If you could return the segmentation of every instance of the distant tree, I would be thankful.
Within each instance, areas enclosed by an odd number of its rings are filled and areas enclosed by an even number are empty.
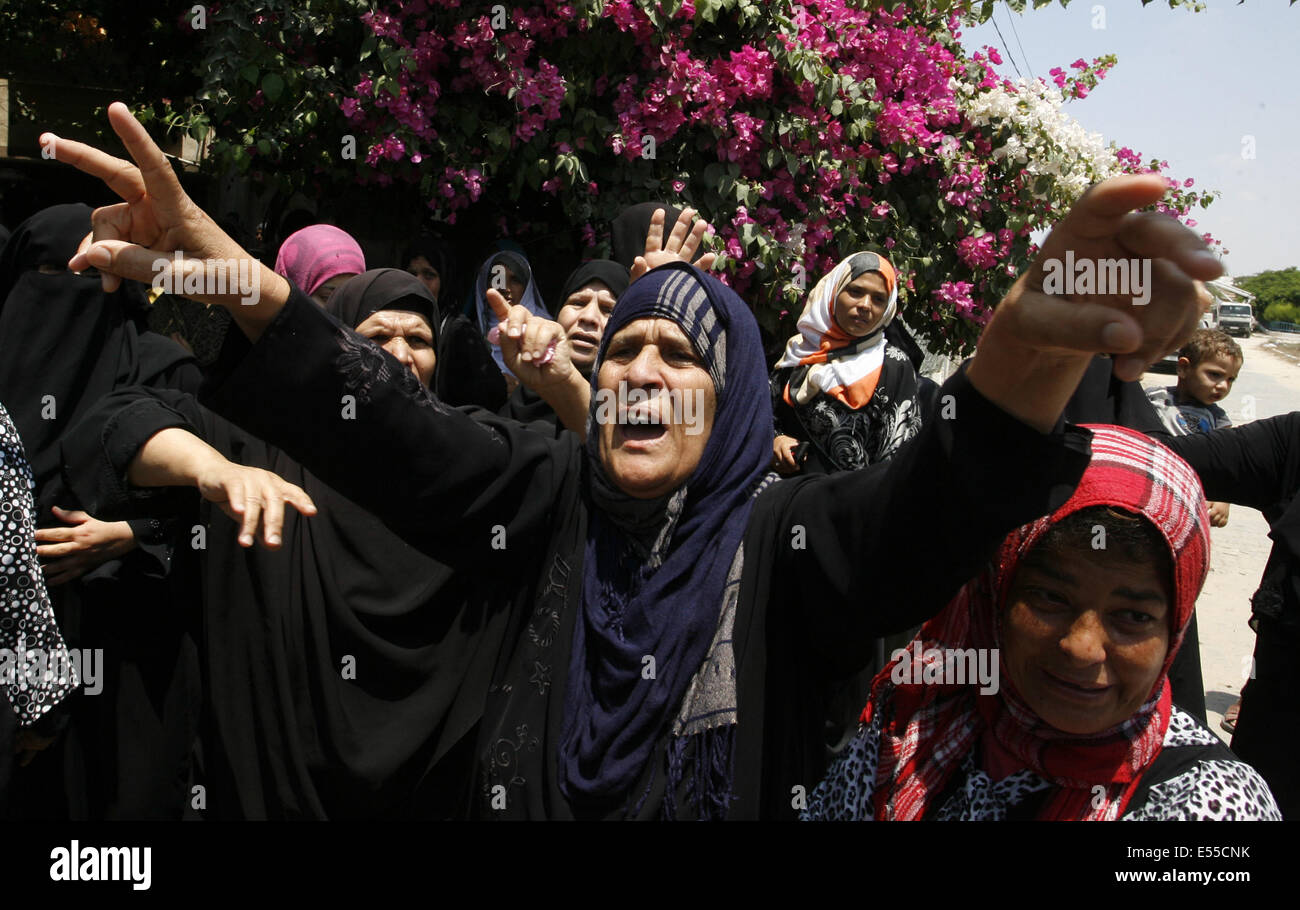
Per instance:
[[[1254,295],[1253,307],[1256,318],[1266,321],[1296,322],[1295,313],[1300,310],[1300,269],[1291,267],[1283,270],[1269,270],[1253,275],[1233,279],[1235,284]],[[1289,310],[1280,310],[1276,307],[1289,307]]]

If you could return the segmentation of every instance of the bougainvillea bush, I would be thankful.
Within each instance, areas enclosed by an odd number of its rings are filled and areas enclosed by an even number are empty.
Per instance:
[[[608,221],[630,202],[655,199],[696,207],[714,226],[725,278],[753,304],[763,326],[776,336],[790,329],[806,290],[842,256],[866,247],[886,250],[905,277],[903,313],[935,350],[967,351],[996,301],[1033,254],[1031,235],[1052,223],[1091,183],[1117,173],[1164,169],[1164,164],[1086,133],[1063,109],[1096,88],[1115,58],[1076,62],[1053,70],[1049,81],[1007,81],[997,49],[961,46],[962,3],[887,7],[858,0],[551,0],[499,4],[436,0],[376,4],[308,1],[226,5],[210,16],[214,51],[204,65],[214,72],[189,127],[216,130],[215,166],[274,170],[281,177],[415,188],[436,218],[448,224],[482,211],[513,214],[493,222],[518,239],[566,237],[572,248],[602,250]],[[1172,179],[1163,210],[1194,225],[1189,213],[1213,197]],[[548,202],[518,211],[523,196]]]

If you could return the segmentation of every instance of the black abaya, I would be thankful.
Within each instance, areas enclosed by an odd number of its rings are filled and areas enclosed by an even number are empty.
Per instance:
[[[220,511],[204,505],[203,614],[206,703],[204,758],[208,815],[220,818],[439,818],[465,815],[475,729],[508,615],[509,586],[500,576],[457,571],[414,550],[364,510],[326,485],[287,455],[202,408],[188,395],[134,389],[108,397],[64,444],[78,491],[106,514],[123,515],[178,499],[175,491],[130,489],[123,481],[127,466],[145,441],[164,427],[182,427],[196,434],[233,462],[268,470],[305,489],[320,511],[310,520],[287,508],[281,550],[243,549],[236,544],[238,525]],[[358,323],[380,308],[425,312],[425,287],[403,271],[354,279],[331,299],[329,308]],[[435,383],[446,377],[459,394],[490,393],[475,381],[487,356],[480,338],[450,333],[444,324],[439,335]],[[392,363],[373,342],[356,340],[342,357],[357,372]],[[347,408],[368,409],[365,393],[332,403],[328,420],[348,420]],[[419,385],[408,370],[399,370],[401,380]]]
[[[26,768],[19,769],[11,811],[22,816],[89,818],[178,818],[186,798],[190,754],[197,723],[198,668],[192,639],[192,579],[173,565],[171,532],[143,515],[131,524],[139,545],[125,557],[105,563],[76,581],[52,590],[56,613],[70,645],[92,654],[102,650],[102,692],[93,696],[76,696],[66,704],[74,719],[60,742]],[[20,225],[0,255],[0,392],[24,440],[35,478],[38,527],[57,524],[50,507],[84,508],[64,483],[59,439],[110,391],[129,385],[195,389],[200,379],[198,366],[177,343],[145,329],[144,299],[139,287],[128,282],[114,294],[103,294],[97,272],[74,275],[64,266],[90,228],[90,207],[63,204],[44,210]]]

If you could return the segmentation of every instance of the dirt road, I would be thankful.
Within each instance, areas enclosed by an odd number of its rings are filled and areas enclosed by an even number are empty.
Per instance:
[[[1210,726],[1226,741],[1231,737],[1218,726],[1224,712],[1236,700],[1246,679],[1254,646],[1254,633],[1248,628],[1249,599],[1257,587],[1272,545],[1263,516],[1254,510],[1233,505],[1227,527],[1212,530],[1211,570],[1197,607],[1202,664]],[[1236,425],[1300,409],[1300,366],[1268,342],[1293,341],[1296,337],[1256,334],[1250,339],[1238,338],[1244,353],[1244,365],[1231,394],[1222,404]],[[1169,374],[1148,372],[1141,381],[1144,387],[1175,385],[1177,378]]]

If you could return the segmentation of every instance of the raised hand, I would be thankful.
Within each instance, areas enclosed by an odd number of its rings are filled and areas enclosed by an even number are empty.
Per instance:
[[[174,253],[182,254],[181,273],[210,272],[214,264],[245,263],[246,271],[256,274],[260,293],[252,306],[226,276],[226,293],[219,293],[213,281],[199,293],[187,295],[193,299],[230,309],[246,332],[252,327],[254,337],[289,297],[288,282],[261,264],[232,240],[184,191],[164,154],[122,103],[116,102],[108,108],[109,121],[135,163],[119,159],[91,146],[45,133],[40,140],[43,147],[52,149],[54,157],[100,179],[124,201],[92,212],[93,244],[75,254],[67,266],[76,272],[92,267],[102,271],[105,290],[113,291],[124,277],[150,284],[159,273],[158,260],[173,261]]]
[[[648,231],[644,255],[636,257],[630,271],[630,280],[634,281],[651,269],[673,261],[691,262],[710,226],[702,219],[692,224],[697,214],[696,210],[688,208],[681,213],[666,241],[663,237],[665,210],[660,208],[653,213]],[[716,260],[716,254],[706,253],[694,264],[702,270],[710,270]]]
[[[503,296],[494,288],[486,292],[488,302],[499,321],[493,342],[500,346],[505,363],[522,384],[542,397],[553,409],[564,427],[577,433],[585,439],[587,418],[591,397],[590,384],[572,364],[570,347],[564,330],[558,323],[532,314],[523,306],[508,306]]]
[[[997,307],[980,340],[976,356],[967,374],[984,396],[1027,423],[1045,430],[1054,425],[1092,357],[1100,352],[1115,355],[1114,374],[1122,380],[1137,380],[1145,367],[1185,341],[1196,327],[1204,308],[1194,280],[1209,280],[1223,273],[1222,265],[1196,234],[1166,215],[1133,211],[1159,201],[1166,189],[1163,178],[1152,174],[1117,177],[1091,188],[1049,234],[1038,257]],[[1098,267],[1121,260],[1137,266],[1137,278],[1150,277],[1140,290],[1133,274],[1124,289],[1089,287],[1090,293],[1057,293],[1052,280],[1069,264],[1090,263],[1096,276]]]
[[[569,374],[577,372],[571,361],[571,352],[564,330],[558,323],[533,314],[526,307],[519,305],[510,306],[498,290],[491,288],[486,292],[487,300],[499,322],[494,342],[500,347],[505,364],[526,387],[538,394],[569,381]]]

